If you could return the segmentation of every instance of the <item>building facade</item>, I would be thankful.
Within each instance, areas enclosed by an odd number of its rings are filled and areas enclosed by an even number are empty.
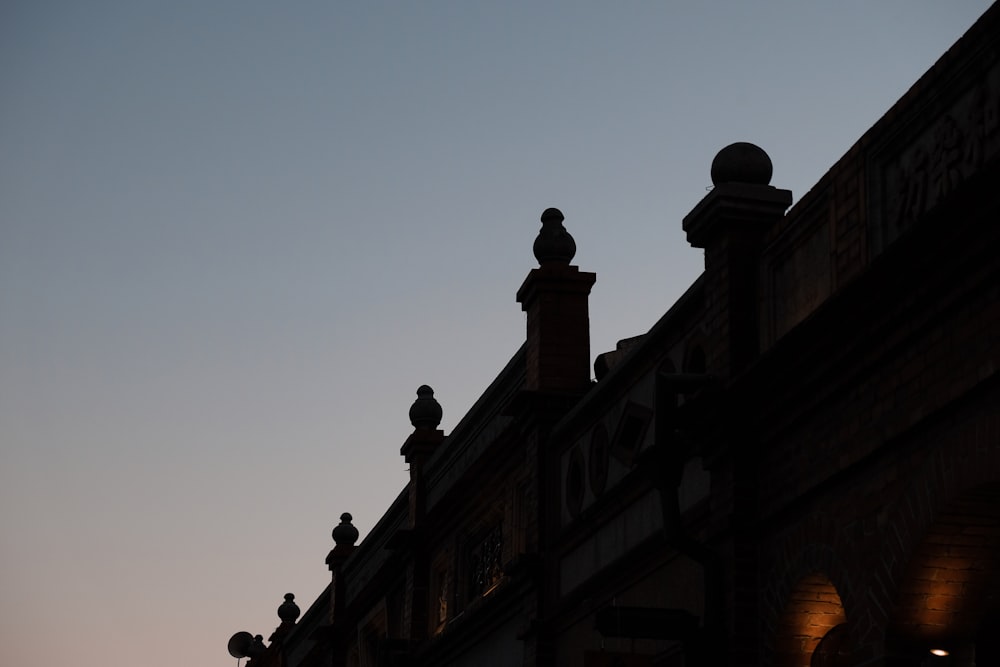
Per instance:
[[[722,149],[710,167],[714,187],[681,222],[690,244],[705,251],[705,271],[647,333],[625,339],[590,365],[588,296],[597,276],[572,265],[576,245],[558,209],[546,209],[533,251],[538,261],[515,294],[527,317],[526,341],[450,434],[438,430],[442,412],[429,387],[420,387],[409,415],[414,429],[400,446],[411,480],[360,545],[349,513],[334,530],[335,545],[326,560],[332,581],[301,617],[287,605],[270,643],[236,643],[253,667],[375,666],[683,666],[1000,665],[1000,129],[1000,7],[995,6],[791,208],[792,193],[771,184],[771,159],[751,143]]]

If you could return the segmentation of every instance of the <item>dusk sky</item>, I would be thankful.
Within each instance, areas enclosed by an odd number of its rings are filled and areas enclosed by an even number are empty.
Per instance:
[[[304,613],[329,580],[325,560],[340,512],[351,511],[363,538],[407,482],[400,446],[412,429],[406,416],[419,384],[431,384],[444,410],[443,430],[450,431],[524,339],[524,319],[514,294],[535,262],[531,249],[545,207],[560,207],[579,250],[573,263],[598,275],[591,299],[592,357],[648,329],[702,271],[702,252],[687,245],[680,221],[706,193],[713,155],[733,141],[753,141],[771,154],[775,185],[801,196],[991,4],[981,0],[646,2],[263,2],[252,0],[7,1],[0,4],[0,624],[0,663],[6,667],[233,665],[225,644],[236,630],[269,636],[284,594],[292,591]]]

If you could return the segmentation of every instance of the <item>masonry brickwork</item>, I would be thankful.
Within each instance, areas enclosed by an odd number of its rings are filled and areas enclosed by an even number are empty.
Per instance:
[[[590,364],[588,295],[597,277],[571,264],[577,243],[558,209],[546,210],[533,249],[538,262],[515,295],[527,317],[525,342],[450,434],[436,430],[441,415],[430,388],[421,386],[401,452],[411,467],[411,481],[359,545],[349,515],[334,530],[330,584],[296,623],[285,618],[266,648],[246,645],[251,667],[407,665],[843,667],[847,665],[967,667],[1000,664],[1000,197],[1000,6],[994,6],[791,208],[792,194],[771,183],[771,159],[751,143],[724,147],[710,169],[715,186],[681,222],[691,244],[705,250],[705,271],[645,334],[630,335]]]

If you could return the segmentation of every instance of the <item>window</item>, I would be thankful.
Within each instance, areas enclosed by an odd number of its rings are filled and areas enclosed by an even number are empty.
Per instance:
[[[485,536],[470,549],[468,565],[469,569],[468,596],[469,600],[486,595],[499,583],[502,577],[502,564],[503,540],[502,523],[498,523]]]

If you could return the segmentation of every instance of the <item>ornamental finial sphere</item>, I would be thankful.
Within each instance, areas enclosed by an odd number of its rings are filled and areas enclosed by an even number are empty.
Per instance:
[[[412,425],[416,428],[425,428],[436,429],[440,423],[443,415],[442,407],[434,397],[433,389],[427,385],[422,385],[417,390],[417,398],[410,408],[408,414]]]
[[[575,257],[576,248],[575,241],[562,224],[564,217],[561,211],[555,208],[547,208],[541,216],[542,227],[533,245],[533,252],[540,265],[548,263],[556,263],[567,264]]]
[[[720,185],[726,183],[742,183],[760,185],[769,185],[773,171],[772,162],[765,151],[752,143],[744,142],[737,142],[723,148],[715,157],[711,166],[711,177],[714,185]]]
[[[300,614],[300,609],[294,602],[294,594],[288,592],[284,597],[284,601],[279,607],[277,611],[280,620],[284,623],[294,623]]]
[[[565,219],[563,213],[557,208],[551,207],[544,210],[539,218],[543,223],[552,222],[562,223]]]
[[[332,532],[332,536],[337,546],[353,546],[356,542],[359,536],[359,532],[355,526],[351,523],[353,516],[349,513],[344,512],[341,516],[341,523],[336,526]]]

